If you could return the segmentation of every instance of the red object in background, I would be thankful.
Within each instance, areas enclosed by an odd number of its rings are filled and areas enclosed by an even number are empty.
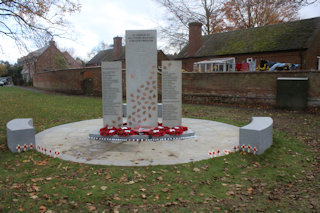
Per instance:
[[[241,66],[241,71],[249,71],[249,64],[247,63],[242,63]]]
[[[247,63],[239,63],[237,64],[236,65],[236,71],[249,71],[249,69],[250,65]]]
[[[236,71],[241,71],[241,66],[242,64],[241,63],[237,63],[236,66]]]

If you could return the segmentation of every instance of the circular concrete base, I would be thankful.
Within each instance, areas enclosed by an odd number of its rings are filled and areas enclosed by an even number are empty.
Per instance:
[[[169,165],[174,164],[187,163],[193,161],[198,161],[210,158],[209,151],[214,150],[219,150],[223,153],[224,150],[233,150],[233,147],[239,145],[239,128],[231,125],[207,120],[183,118],[182,125],[190,128],[195,132],[196,137],[182,140],[166,141],[149,141],[137,142],[129,141],[116,144],[105,141],[89,140],[88,137],[89,133],[102,127],[102,119],[87,120],[78,122],[65,124],[48,129],[41,132],[36,135],[36,146],[37,150],[51,156],[60,158],[66,160],[90,164],[125,166]]]

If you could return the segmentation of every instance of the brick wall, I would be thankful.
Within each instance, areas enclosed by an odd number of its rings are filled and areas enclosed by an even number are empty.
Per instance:
[[[318,61],[317,56],[320,56],[320,29],[318,29],[317,32],[313,38],[313,42],[312,40],[309,45],[310,45],[309,49],[307,50],[305,55],[306,61],[306,69],[310,70],[311,69],[317,70],[318,66]]]
[[[183,101],[186,103],[197,103],[210,104],[214,102],[237,103],[257,103],[262,104],[275,105],[276,96],[277,80],[278,77],[309,77],[309,83],[308,106],[320,106],[320,71],[306,71],[286,72],[280,71],[282,72],[250,72],[208,73],[183,73]]]
[[[34,75],[33,82],[34,87],[47,90],[67,93],[70,94],[83,94],[84,92],[82,87],[82,83],[85,78],[89,78],[93,79],[93,84],[96,88],[95,89],[101,91],[101,82],[99,87],[100,78],[98,80],[98,76],[100,72],[100,68],[95,67],[89,68],[82,68],[76,69],[60,70],[44,72],[37,73]]]
[[[282,72],[255,72],[201,73],[183,73],[182,77],[183,87],[183,101],[186,103],[196,103],[211,104],[215,102],[238,103],[256,103],[274,105],[276,97],[277,77],[309,77],[309,83],[308,106],[320,106],[320,71],[292,71]],[[39,73],[35,74],[33,83],[34,87],[49,90],[63,92],[71,94],[85,94],[83,82],[87,79],[91,79],[93,88],[92,95],[101,96],[101,67],[89,67],[86,68],[63,70]],[[161,77],[159,74],[158,79],[159,98],[161,98]],[[123,90],[125,98],[125,72],[123,72]]]

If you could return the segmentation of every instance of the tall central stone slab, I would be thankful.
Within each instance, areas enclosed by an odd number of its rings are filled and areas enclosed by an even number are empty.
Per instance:
[[[156,30],[127,30],[126,33],[126,94],[128,122],[127,123],[129,127],[142,126],[157,126],[158,121],[157,102],[157,47]]]

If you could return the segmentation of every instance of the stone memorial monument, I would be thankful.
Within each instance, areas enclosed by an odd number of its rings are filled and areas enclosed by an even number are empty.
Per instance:
[[[88,135],[90,139],[113,141],[149,141],[181,139],[188,138],[194,136],[194,132],[181,125],[182,84],[181,61],[163,61],[162,78],[162,91],[163,105],[162,110],[163,124],[159,124],[158,115],[158,91],[157,78],[158,74],[157,61],[157,47],[156,30],[128,30],[126,33],[126,94],[127,122],[123,125],[122,94],[122,66],[121,62],[102,62],[102,88],[103,110],[103,128]]]

